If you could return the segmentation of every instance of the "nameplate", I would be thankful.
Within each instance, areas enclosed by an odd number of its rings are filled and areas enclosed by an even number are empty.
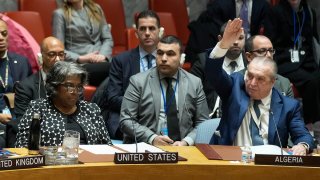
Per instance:
[[[306,156],[286,155],[268,155],[256,154],[255,157],[255,164],[266,165],[273,165],[292,166],[303,166],[320,167],[320,157],[314,156]]]
[[[146,153],[115,153],[114,159],[114,163],[117,164],[150,164],[155,163],[153,164],[160,163],[177,163],[178,161],[178,152],[169,152],[155,153],[150,152]]]
[[[45,164],[45,159],[43,155],[39,155],[35,156],[31,156],[18,158],[8,158],[0,159],[0,170],[18,169],[27,168],[33,168],[46,165]]]

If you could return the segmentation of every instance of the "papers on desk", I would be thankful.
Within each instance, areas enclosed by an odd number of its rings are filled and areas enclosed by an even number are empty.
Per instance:
[[[139,143],[138,144],[138,152],[139,152],[143,153],[147,151],[150,152],[164,152],[164,151],[156,147],[143,142]],[[132,152],[132,153],[136,152],[136,144],[117,144],[114,146],[116,146],[128,152]]]
[[[288,153],[287,152],[282,150],[280,147],[273,145],[260,145],[258,146],[251,146],[253,156],[254,158],[255,154],[259,154],[274,155],[281,155],[281,150],[283,153],[283,155],[288,155]]]
[[[80,145],[79,147],[84,150],[88,151],[94,154],[112,154],[124,152],[120,150],[108,145]]]
[[[79,147],[84,150],[85,150],[94,154],[111,154],[127,152],[136,152],[136,144],[115,144],[114,146],[104,145],[80,145]],[[145,151],[154,152],[164,152],[164,151],[156,147],[143,142],[142,143],[138,143],[138,152],[147,152]]]

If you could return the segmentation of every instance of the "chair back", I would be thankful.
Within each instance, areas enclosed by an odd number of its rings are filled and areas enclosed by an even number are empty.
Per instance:
[[[173,35],[178,36],[175,22],[173,18],[172,13],[162,12],[157,12],[158,15],[160,20],[161,27],[165,28],[164,29],[164,34],[167,35]]]
[[[220,122],[220,118],[217,118],[213,119],[203,121],[199,126],[198,125],[197,132],[195,142],[197,144],[201,143],[202,144],[209,144],[210,141],[214,133]]]
[[[137,37],[136,38],[135,29],[133,28],[128,28],[126,31],[127,42],[127,46],[128,50],[135,48],[139,45],[139,41]]]
[[[6,12],[5,15],[6,15],[10,18],[24,27],[34,38],[37,42],[39,45],[45,37],[44,30],[41,18],[39,13],[38,12],[28,11],[13,11],[11,12]]]
[[[124,9],[123,5],[122,0],[95,0],[96,3],[100,5],[105,15],[107,22],[107,23],[111,24],[111,31],[114,43],[113,51],[113,55],[116,55],[126,50],[127,50],[127,46],[126,41],[127,43],[126,36],[126,26]]]
[[[189,22],[189,18],[187,10],[187,6],[185,0],[149,0],[149,9],[151,9],[157,12],[165,12],[172,13],[173,18],[177,28],[178,37],[182,40],[183,44],[186,45],[189,37],[190,32],[189,31],[187,25],[188,27]]]
[[[52,35],[52,15],[54,10],[58,8],[58,6],[56,2],[56,0],[19,0],[19,10],[22,11],[34,11],[39,13],[41,17],[44,29],[44,33],[46,37]]]

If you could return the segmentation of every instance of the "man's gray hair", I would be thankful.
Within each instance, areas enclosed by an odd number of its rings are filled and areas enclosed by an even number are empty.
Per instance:
[[[81,81],[81,85],[83,85],[87,84],[88,74],[84,68],[78,64],[71,62],[59,61],[54,64],[54,65],[47,75],[46,83],[46,87],[47,93],[49,97],[55,96],[57,93],[56,89],[58,85],[62,84],[68,76],[79,76]]]
[[[260,56],[253,58],[253,59],[250,63],[249,65],[253,63],[259,65],[259,67],[264,67],[262,66],[270,67],[271,69],[271,77],[269,78],[276,79],[277,73],[278,70],[277,65],[275,61],[269,57],[265,56]]]

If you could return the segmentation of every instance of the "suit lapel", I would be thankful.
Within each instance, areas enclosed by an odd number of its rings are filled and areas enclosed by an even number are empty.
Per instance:
[[[156,116],[156,119],[159,119],[159,115],[160,111],[159,111],[161,107],[161,99],[162,97],[160,89],[160,80],[158,74],[158,72],[156,68],[153,68],[150,76],[148,80],[149,80],[150,87],[154,104],[155,107],[154,108]]]
[[[132,75],[136,74],[140,72],[140,60],[139,49],[139,45],[137,48],[133,49],[130,57],[130,66],[128,67],[132,67],[131,71],[132,71],[131,75]]]
[[[282,103],[280,98],[275,89],[273,87],[272,92],[273,90],[272,94],[270,107],[271,113],[269,114],[268,139],[269,144],[275,144],[274,141],[276,133],[275,125],[274,124],[278,125],[279,119],[280,121],[281,112],[283,107],[283,103]]]
[[[179,82],[178,86],[179,84],[178,102],[179,106],[178,104],[179,115],[178,118],[179,116],[179,121],[181,121],[182,114],[183,114],[186,95],[187,91],[186,91],[188,87],[188,83],[189,83],[186,78],[186,74],[181,70],[179,68]],[[187,111],[186,113],[188,113]]]
[[[17,82],[15,81],[19,78],[17,78],[17,73],[15,71],[15,67],[18,63],[19,61],[15,59],[14,58],[9,52],[7,55],[8,56],[9,64],[9,72],[12,78],[13,82]]]

